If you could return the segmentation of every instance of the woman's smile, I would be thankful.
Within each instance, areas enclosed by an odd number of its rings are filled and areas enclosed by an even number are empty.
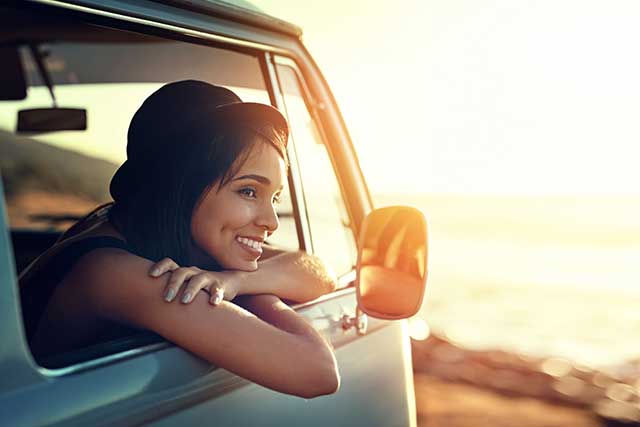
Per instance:
[[[263,239],[259,238],[252,238],[240,236],[237,236],[236,239],[241,248],[248,252],[250,254],[256,257],[260,257],[262,254],[262,247]]]

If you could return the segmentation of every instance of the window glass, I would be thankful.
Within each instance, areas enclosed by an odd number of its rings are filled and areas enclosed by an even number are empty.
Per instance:
[[[339,274],[343,274],[351,270],[356,260],[356,246],[337,178],[328,153],[318,129],[307,108],[301,87],[295,70],[289,66],[279,65],[278,75],[282,88],[293,139],[298,159],[301,177],[304,189],[304,198],[310,225],[314,253],[321,257]]]

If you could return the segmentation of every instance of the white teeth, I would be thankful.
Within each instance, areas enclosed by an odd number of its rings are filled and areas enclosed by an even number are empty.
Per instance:
[[[239,237],[238,235],[237,240],[237,241],[246,245],[254,249],[259,250],[261,249],[261,242],[256,241],[243,237]]]

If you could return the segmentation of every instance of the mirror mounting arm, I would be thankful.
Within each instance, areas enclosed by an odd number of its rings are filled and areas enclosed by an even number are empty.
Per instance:
[[[53,107],[57,109],[57,102],[53,88],[53,82],[44,62],[44,58],[48,55],[41,51],[36,44],[29,44],[30,51],[39,71],[40,75],[48,89],[50,93],[52,99]]]
[[[342,327],[345,331],[350,329],[351,327],[355,327],[358,335],[362,335],[366,334],[367,329],[368,321],[367,315],[358,307],[356,307],[356,317],[351,317],[348,313],[342,314],[341,321]]]

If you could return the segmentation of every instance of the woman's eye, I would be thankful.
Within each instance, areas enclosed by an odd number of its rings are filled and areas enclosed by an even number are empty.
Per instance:
[[[252,198],[256,198],[256,190],[251,188],[243,188],[238,191],[240,194],[246,197]]]
[[[281,196],[282,195],[278,194],[273,197],[273,204],[280,204],[281,202]]]

